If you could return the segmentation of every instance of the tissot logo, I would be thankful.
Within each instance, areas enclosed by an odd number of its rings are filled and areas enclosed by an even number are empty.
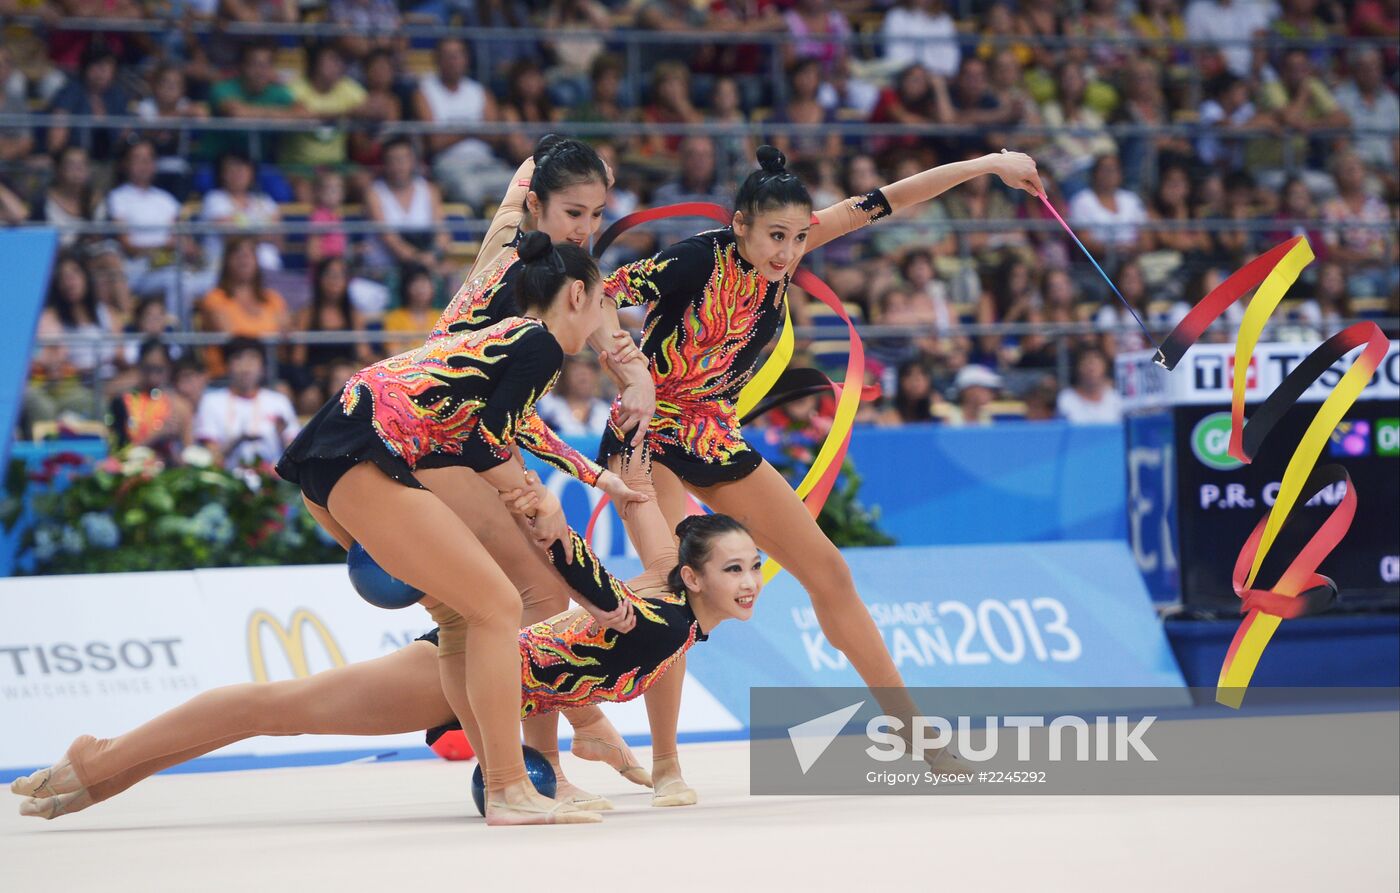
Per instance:
[[[1233,390],[1235,362],[1234,356],[1225,357],[1208,355],[1200,355],[1195,358],[1193,367],[1194,373],[1194,385],[1197,390]],[[1258,389],[1258,359],[1251,356],[1247,368],[1245,385],[1247,390]]]
[[[109,673],[120,671],[161,671],[179,668],[179,649],[182,639],[177,637],[112,641],[96,640],[83,643],[58,642],[53,643],[0,646],[0,673],[20,678],[60,674]]]

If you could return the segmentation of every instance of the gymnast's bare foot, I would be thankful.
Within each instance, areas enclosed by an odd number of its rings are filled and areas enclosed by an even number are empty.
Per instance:
[[[695,805],[698,801],[698,793],[683,780],[677,756],[654,758],[653,764],[654,790],[652,803],[653,807],[673,807]]]
[[[19,806],[19,815],[43,818],[48,820],[80,811],[94,804],[94,802],[85,788],[74,792],[43,798],[27,797]]]
[[[529,781],[523,780],[501,789],[489,792],[486,805],[486,824],[493,826],[589,823],[602,822],[602,816],[596,812],[581,810],[568,801],[551,799],[540,795]]]
[[[638,764],[632,752],[615,728],[606,719],[597,723],[580,728],[576,727],[570,752],[579,759],[603,762],[617,771],[627,780],[640,786],[652,787],[652,775]]]

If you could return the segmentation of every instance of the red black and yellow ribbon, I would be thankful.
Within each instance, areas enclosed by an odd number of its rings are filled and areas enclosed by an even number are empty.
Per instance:
[[[857,410],[862,399],[871,399],[879,393],[878,388],[864,388],[865,360],[863,345],[842,301],[821,279],[805,269],[798,269],[791,282],[829,307],[848,327],[850,350],[844,382],[858,385],[849,387],[826,381],[837,396],[836,414],[831,429],[810,469],[795,491],[813,517],[817,517],[840,473],[849,444]],[[804,379],[800,387],[778,394],[770,394],[787,368],[793,353],[795,341],[789,306],[784,302],[785,321],[777,346],[752,379],[741,391],[736,410],[742,419],[754,418],[760,408],[769,409],[808,393],[809,380]],[[732,220],[731,212],[714,203],[688,202],[650,209],[625,216],[612,224],[595,242],[593,254],[599,257],[618,236],[636,226],[662,219],[677,217],[705,217],[727,226]],[[594,524],[608,502],[606,495],[595,507],[584,538],[590,540]],[[764,581],[770,581],[782,568],[770,558],[764,564]]]
[[[1218,315],[1258,285],[1243,318],[1236,346],[1229,455],[1243,463],[1250,463],[1269,432],[1320,376],[1351,351],[1364,346],[1315,415],[1286,466],[1275,503],[1250,536],[1238,558],[1231,582],[1246,615],[1228,650],[1217,683],[1217,702],[1238,708],[1266,646],[1282,620],[1325,608],[1335,598],[1336,585],[1315,571],[1321,562],[1343,538],[1355,514],[1356,498],[1350,477],[1337,465],[1313,471],[1329,436],[1361,393],[1387,352],[1388,342],[1378,326],[1369,322],[1357,323],[1325,341],[1285,378],[1245,424],[1244,401],[1248,365],[1264,326],[1285,293],[1314,256],[1306,238],[1296,236],[1256,258],[1213,290],[1182,320],[1163,343],[1156,360],[1170,371]],[[1254,588],[1259,570],[1294,508],[1325,487],[1344,484],[1346,495],[1270,590]]]

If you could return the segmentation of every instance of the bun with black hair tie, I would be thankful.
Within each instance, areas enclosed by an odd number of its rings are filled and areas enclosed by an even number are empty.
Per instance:
[[[546,233],[539,231],[532,231],[524,234],[517,250],[520,261],[526,264],[543,263],[544,267],[552,272],[561,273],[565,272],[565,266],[551,239]]]
[[[674,530],[676,537],[680,540],[684,540],[687,533],[699,524],[703,524],[705,516],[701,515],[691,515],[684,518],[677,524]]]
[[[756,155],[758,163],[764,172],[773,175],[783,175],[788,174],[786,167],[787,160],[783,152],[771,145],[764,145],[758,148]]]
[[[541,137],[537,144],[532,157],[537,167],[543,164],[552,152],[560,143],[564,142],[566,138],[556,133],[548,133]]]
[[[518,250],[519,257],[522,262],[528,263],[536,261],[546,256],[554,250],[552,241],[548,234],[540,231],[532,231],[525,234],[522,238]]]

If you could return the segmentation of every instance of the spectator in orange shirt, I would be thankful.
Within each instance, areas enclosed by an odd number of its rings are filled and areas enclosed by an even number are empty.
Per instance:
[[[279,337],[290,329],[290,314],[282,295],[264,285],[262,273],[257,261],[255,240],[248,237],[230,238],[225,247],[217,287],[204,296],[199,305],[199,328],[205,331],[220,332],[243,338],[262,338]],[[218,377],[224,374],[226,366],[222,349],[212,348],[207,351],[205,361],[211,376]]]
[[[406,264],[400,270],[400,306],[388,312],[383,319],[383,330],[387,333],[402,334],[409,337],[386,341],[385,352],[391,356],[418,347],[436,322],[438,311],[434,306],[435,283],[429,270],[420,264]]]

